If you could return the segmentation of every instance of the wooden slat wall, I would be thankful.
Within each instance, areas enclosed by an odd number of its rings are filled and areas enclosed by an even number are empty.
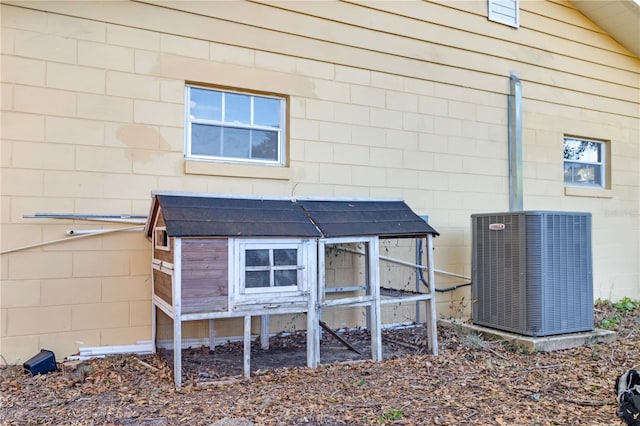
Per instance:
[[[171,305],[172,303],[172,297],[171,276],[163,272],[153,269],[154,293],[167,303]]]
[[[228,307],[228,243],[227,239],[205,238],[182,238],[182,313],[226,311]]]
[[[154,258],[159,259],[166,262],[173,263],[173,250],[168,251],[166,250],[161,250],[154,247],[153,254]],[[174,242],[174,238],[170,237],[170,246],[173,247]]]

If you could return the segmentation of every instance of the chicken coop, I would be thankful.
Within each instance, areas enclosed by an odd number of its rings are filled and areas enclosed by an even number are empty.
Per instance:
[[[152,339],[156,347],[158,311],[171,318],[174,381],[178,387],[182,382],[182,326],[184,322],[208,320],[211,336],[215,336],[215,320],[227,318],[243,318],[243,373],[248,378],[250,371],[251,317],[260,317],[260,336],[263,347],[268,347],[269,316],[291,314],[306,314],[306,365],[314,369],[320,362],[320,321],[323,309],[334,307],[365,307],[367,326],[371,335],[371,359],[382,360],[381,339],[381,304],[404,302],[424,304],[430,351],[436,355],[437,349],[433,254],[433,238],[439,234],[402,200],[361,200],[298,198],[252,198],[193,193],[153,192],[145,233],[152,243]],[[349,251],[362,259],[364,283],[341,290],[328,281],[325,253],[331,248]],[[409,292],[398,291],[389,296],[380,290],[380,259],[401,264],[416,270],[416,289]],[[390,259],[380,255],[380,239],[412,238],[424,248],[413,262]]]

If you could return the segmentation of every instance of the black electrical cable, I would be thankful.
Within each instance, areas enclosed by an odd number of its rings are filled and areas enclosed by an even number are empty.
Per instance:
[[[472,282],[467,282],[469,283],[464,283],[445,288],[435,288],[435,291],[441,293],[449,292],[451,291],[455,291],[456,289],[472,285]],[[420,273],[420,280],[425,286],[429,287],[428,283],[426,281],[423,277],[421,271]]]
[[[464,283],[445,288],[435,288],[435,292],[443,293],[453,291],[457,290],[456,289],[472,285],[472,281],[467,283]],[[422,268],[417,268],[420,281],[426,286],[429,287],[429,285],[424,278]],[[422,254],[422,243],[421,239],[418,243],[418,250],[420,257]]]
[[[469,282],[467,283],[465,283],[457,285],[451,287],[443,288],[436,288],[435,291],[441,293],[453,291],[457,289],[462,287],[469,286],[473,283]]]

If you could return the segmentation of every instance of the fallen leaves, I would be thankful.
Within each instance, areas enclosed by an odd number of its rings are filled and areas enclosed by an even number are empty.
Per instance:
[[[567,425],[578,424],[601,425],[620,424],[614,413],[617,408],[613,392],[613,383],[617,375],[628,368],[640,366],[640,354],[637,350],[637,331],[640,324],[640,310],[636,309],[632,315],[624,315],[617,326],[618,340],[610,344],[599,344],[550,353],[525,354],[499,342],[484,341],[481,345],[465,345],[465,337],[454,330],[440,330],[439,343],[442,351],[439,356],[424,355],[414,329],[389,335],[397,349],[405,350],[402,355],[393,355],[380,364],[368,361],[347,364],[324,364],[314,370],[303,367],[262,369],[249,380],[229,379],[207,386],[197,386],[194,381],[178,391],[174,388],[170,366],[159,356],[116,356],[79,363],[42,376],[30,377],[18,367],[0,367],[1,412],[0,424],[46,424],[168,425],[173,424],[209,425],[220,419],[240,419],[259,425],[468,425],[483,424],[508,425]],[[277,353],[285,365],[292,350],[301,348],[299,342],[289,335]],[[204,351],[195,349],[190,356],[203,356]],[[215,374],[226,377],[223,364]],[[233,348],[227,348],[229,357],[233,355]],[[598,315],[607,315],[601,308]]]

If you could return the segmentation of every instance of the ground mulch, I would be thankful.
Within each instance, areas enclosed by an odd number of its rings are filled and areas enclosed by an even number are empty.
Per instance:
[[[274,367],[254,369],[251,380],[225,379],[223,373],[205,365],[197,357],[199,352],[211,357],[210,351],[200,348],[186,354],[185,387],[175,389],[169,364],[160,356],[111,356],[68,365],[60,363],[57,371],[32,377],[19,366],[0,366],[0,424],[15,425],[49,424],[156,425],[351,425],[622,425],[615,415],[617,406],[613,389],[616,377],[629,368],[640,368],[640,308],[634,303],[619,307],[603,302],[596,305],[594,322],[617,332],[617,341],[546,353],[527,353],[507,342],[493,341],[455,327],[439,330],[440,356],[429,355],[425,349],[426,339],[420,339],[419,329],[385,332],[385,361],[379,362],[352,360],[348,363],[327,362],[314,370],[303,367]],[[271,350],[295,349],[296,339],[287,335],[287,343],[274,343]],[[217,353],[234,354],[237,347],[231,344],[226,348],[216,349]],[[189,373],[195,364],[201,366]],[[358,336],[346,336],[354,341]]]

